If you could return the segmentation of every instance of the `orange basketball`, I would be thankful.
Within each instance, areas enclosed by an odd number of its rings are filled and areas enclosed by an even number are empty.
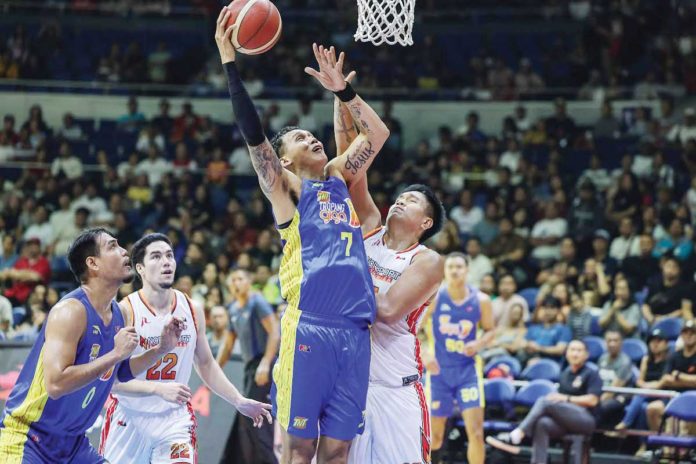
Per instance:
[[[268,0],[234,0],[228,7],[232,12],[226,27],[236,24],[236,27],[232,34],[231,39],[233,46],[241,53],[252,55],[261,54],[271,49],[276,43],[281,35],[282,25],[282,20],[279,12],[275,5]]]

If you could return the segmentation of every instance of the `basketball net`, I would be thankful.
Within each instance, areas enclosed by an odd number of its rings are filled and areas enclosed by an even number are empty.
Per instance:
[[[412,33],[415,5],[416,0],[357,0],[358,6],[358,26],[354,37],[356,41],[370,42],[377,46],[385,43],[391,45],[399,44],[403,46],[413,45]]]

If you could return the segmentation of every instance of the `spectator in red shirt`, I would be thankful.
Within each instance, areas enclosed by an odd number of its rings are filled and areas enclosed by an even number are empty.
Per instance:
[[[27,299],[32,289],[40,283],[48,284],[51,272],[49,260],[41,254],[41,242],[39,238],[35,237],[30,237],[25,241],[21,256],[15,263],[13,267],[0,272],[0,279],[7,280],[12,280],[12,286],[5,291],[5,296],[12,301],[13,305],[22,305]]]

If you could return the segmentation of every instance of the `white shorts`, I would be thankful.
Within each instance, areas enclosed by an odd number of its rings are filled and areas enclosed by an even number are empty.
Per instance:
[[[125,408],[112,396],[108,404],[106,416],[102,429],[99,453],[113,464],[123,463],[136,464],[197,464],[196,418],[190,404],[160,413],[143,413]]]
[[[348,459],[348,464],[390,464],[400,463],[416,464],[430,464],[430,418],[423,386],[419,383],[404,387],[388,387],[370,383],[368,390],[364,432],[353,440]]]

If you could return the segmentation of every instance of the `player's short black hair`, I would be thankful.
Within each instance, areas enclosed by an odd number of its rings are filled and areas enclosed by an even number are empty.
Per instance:
[[[143,263],[147,246],[155,242],[161,241],[172,247],[172,244],[169,238],[165,235],[161,233],[152,233],[146,235],[134,243],[131,252],[131,263],[134,270],[135,270],[136,264]],[[140,278],[139,274],[136,271],[136,275]]]
[[[285,126],[276,133],[272,138],[270,142],[274,150],[278,157],[281,157],[282,155],[281,151],[283,150],[283,136],[288,133],[294,130],[300,130],[299,126]]]
[[[67,256],[70,269],[77,280],[81,283],[86,281],[87,268],[86,259],[91,256],[98,257],[100,254],[98,238],[102,233],[106,234],[113,238],[116,238],[110,231],[104,228],[92,228],[81,233],[69,247]]]
[[[470,261],[469,256],[464,253],[458,251],[454,251],[446,255],[445,260],[453,259],[456,258],[460,258],[464,260],[468,268]]]
[[[402,194],[406,192],[420,192],[425,196],[428,206],[427,214],[433,219],[433,226],[423,232],[419,240],[420,243],[425,242],[440,231],[442,229],[445,219],[445,208],[433,190],[429,187],[423,184],[412,184],[405,188],[401,193]]]

